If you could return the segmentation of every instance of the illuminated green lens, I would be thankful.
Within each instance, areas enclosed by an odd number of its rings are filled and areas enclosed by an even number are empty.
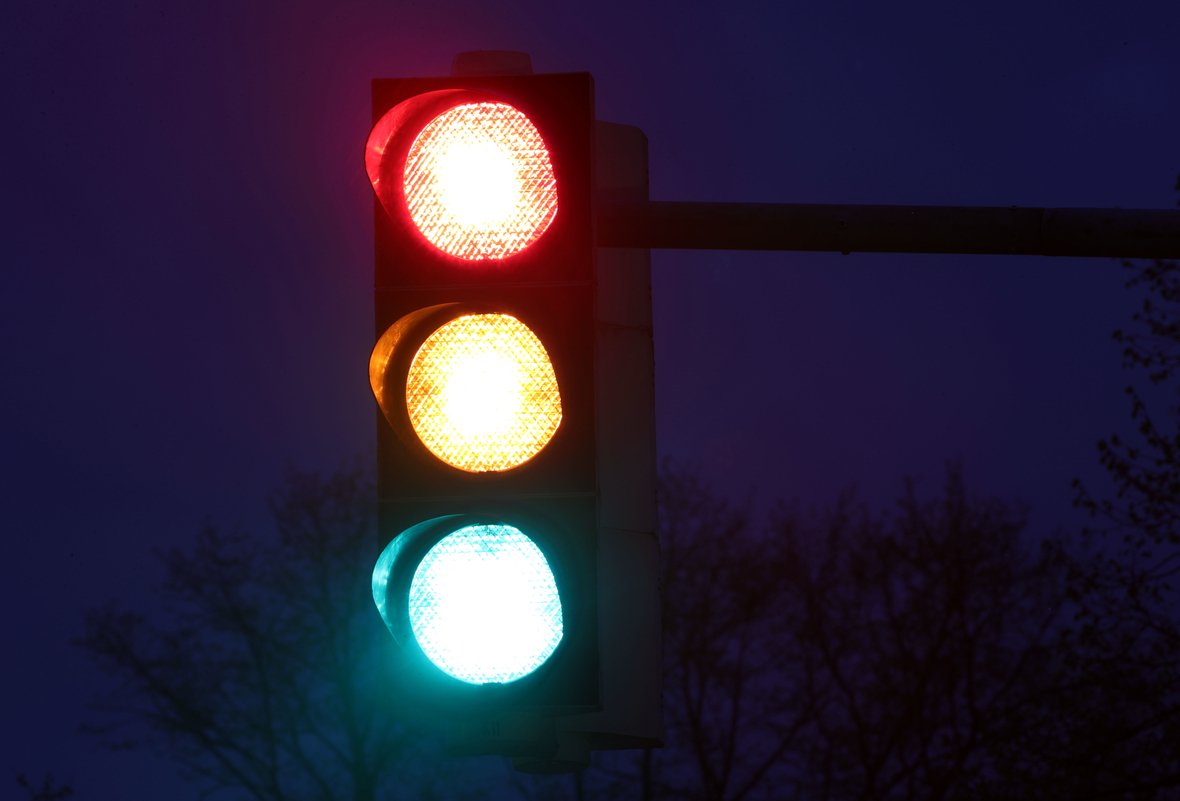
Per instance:
[[[532,672],[553,654],[563,635],[562,609],[552,569],[536,544],[516,528],[505,525],[479,525],[463,528],[442,539],[427,553],[416,570],[409,593],[409,619],[416,640],[428,658],[448,675],[473,684],[500,683],[516,680]]]

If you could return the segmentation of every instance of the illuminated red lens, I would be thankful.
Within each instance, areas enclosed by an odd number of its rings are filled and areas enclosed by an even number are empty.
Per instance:
[[[522,112],[504,103],[486,102],[455,106],[427,123],[409,150],[404,177],[404,188],[410,216],[427,240],[446,253],[465,260],[502,259],[524,250],[541,236],[553,220],[558,208],[556,183],[547,148],[536,128]]]

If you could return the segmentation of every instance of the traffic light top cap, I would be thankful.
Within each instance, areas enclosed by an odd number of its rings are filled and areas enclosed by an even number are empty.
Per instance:
[[[529,75],[533,73],[530,54],[515,51],[481,50],[457,53],[452,61],[451,75],[455,77],[506,75]]]

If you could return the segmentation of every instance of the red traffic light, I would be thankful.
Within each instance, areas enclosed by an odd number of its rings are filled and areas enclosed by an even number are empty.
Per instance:
[[[510,260],[531,251],[541,239],[578,240],[577,248],[590,248],[591,178],[587,173],[592,137],[584,120],[592,93],[587,76],[563,76],[529,76],[527,81],[484,78],[461,81],[420,79],[402,83],[456,86],[416,92],[411,85],[389,99],[397,102],[377,119],[366,144],[366,170],[381,204],[408,241],[466,267]],[[568,225],[556,224],[563,217]]]

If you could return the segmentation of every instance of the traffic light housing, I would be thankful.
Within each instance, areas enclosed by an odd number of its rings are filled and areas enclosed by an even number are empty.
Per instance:
[[[646,141],[636,129],[596,122],[590,75],[472,75],[459,59],[451,77],[373,81],[374,125],[366,146],[366,168],[376,195],[376,345],[370,358],[370,380],[378,406],[378,521],[382,551],[373,576],[374,601],[399,647],[390,677],[406,710],[450,720],[452,751],[511,755],[520,769],[549,773],[585,766],[591,748],[650,747],[660,744],[659,633],[654,504],[654,410],[652,387],[649,257],[644,250],[596,249],[594,208],[602,192],[616,199],[646,199]]]

